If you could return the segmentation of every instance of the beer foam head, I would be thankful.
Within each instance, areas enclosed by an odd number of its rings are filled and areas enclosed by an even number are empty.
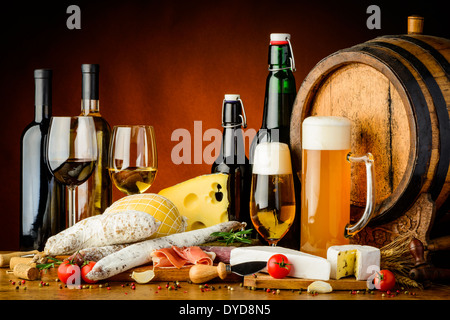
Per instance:
[[[347,118],[330,116],[314,116],[304,119],[302,126],[302,148],[310,150],[346,150],[350,149],[351,141],[350,137],[351,129],[351,122]]]
[[[255,149],[254,154],[253,174],[275,175],[276,174],[291,174],[292,170],[290,154],[290,150],[287,144],[283,143],[275,142],[264,142],[257,145]]]

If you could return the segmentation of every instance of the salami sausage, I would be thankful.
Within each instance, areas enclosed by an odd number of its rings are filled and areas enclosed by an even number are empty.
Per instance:
[[[171,246],[184,247],[197,246],[207,242],[213,241],[217,237],[212,237],[210,233],[217,232],[227,232],[232,230],[236,230],[245,226],[245,224],[235,221],[229,221],[209,227],[171,235],[159,238],[143,241],[127,246],[127,247],[109,255],[97,262],[90,272],[85,276],[91,280],[96,281],[105,279],[135,267],[148,263],[152,261],[151,253],[155,250],[173,247]]]
[[[101,247],[111,245],[132,243],[147,239],[157,230],[160,224],[153,216],[141,211],[129,210],[107,215],[98,215],[86,218],[80,221],[74,225],[49,238],[46,243],[44,250],[45,254],[50,256],[63,255],[69,255],[81,249],[93,247]]]
[[[237,247],[233,246],[200,246],[201,249],[207,252],[212,252],[216,254],[214,262],[222,262],[228,264],[230,263],[230,258],[231,250],[232,250]]]
[[[74,254],[68,258],[69,260],[75,256],[77,254],[79,254],[84,260],[88,261],[92,261],[96,262],[109,255],[122,249],[126,247],[131,244],[118,244],[116,245],[112,245],[100,247],[92,247],[83,249]]]

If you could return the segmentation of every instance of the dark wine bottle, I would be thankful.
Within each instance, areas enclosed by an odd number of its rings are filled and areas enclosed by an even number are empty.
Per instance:
[[[222,111],[222,120],[223,134],[220,152],[218,157],[213,164],[211,170],[212,173],[224,173],[229,175],[228,184],[229,205],[228,214],[229,220],[235,220],[247,223],[247,227],[251,228],[252,224],[250,219],[249,208],[250,189],[251,179],[251,169],[248,158],[245,153],[245,148],[242,129],[247,126],[245,112],[240,95],[236,94],[226,94],[223,102]]]
[[[111,129],[107,121],[101,116],[99,108],[99,64],[85,64],[81,65],[82,77],[81,116],[92,116],[94,120],[96,130],[98,149],[98,156],[96,168],[88,180],[76,188],[74,200],[75,202],[75,211],[76,221],[95,215],[102,214],[107,207],[111,205],[112,199],[112,183],[107,169],[108,161],[108,151],[111,134]]]
[[[38,69],[34,71],[35,85],[35,118],[24,130],[21,137],[21,165],[20,238],[20,250],[43,250],[47,239],[65,228],[65,187],[55,180],[48,167],[45,152],[50,120],[52,112],[52,71],[48,69]]]
[[[268,55],[269,71],[266,82],[264,105],[262,125],[251,144],[250,151],[250,162],[252,165],[254,152],[256,145],[262,142],[281,142],[290,145],[290,121],[292,110],[296,95],[296,87],[295,78],[293,74],[295,70],[295,63],[290,41],[290,34],[278,33],[272,33],[270,37],[269,51]],[[296,205],[296,217],[289,231],[278,243],[278,245],[295,249],[299,249],[300,245],[300,224],[299,220],[300,198],[300,182],[295,170],[293,170]]]

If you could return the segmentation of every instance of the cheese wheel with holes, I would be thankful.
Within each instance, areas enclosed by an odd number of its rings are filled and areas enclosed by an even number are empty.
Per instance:
[[[224,222],[228,222],[228,207],[229,205],[227,188],[228,182],[228,175],[221,173],[214,173],[196,177],[160,191],[159,194],[168,198],[176,205],[181,215],[187,217],[187,231],[209,227]]]

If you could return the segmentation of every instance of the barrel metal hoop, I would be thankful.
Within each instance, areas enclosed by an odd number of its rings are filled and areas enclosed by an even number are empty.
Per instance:
[[[432,46],[424,41],[421,40],[407,35],[400,35],[396,36],[384,36],[379,38],[397,38],[411,43],[415,45],[420,47],[429,53],[437,62],[441,67],[445,73],[447,78],[450,80],[450,64],[448,60],[436,49]]]

